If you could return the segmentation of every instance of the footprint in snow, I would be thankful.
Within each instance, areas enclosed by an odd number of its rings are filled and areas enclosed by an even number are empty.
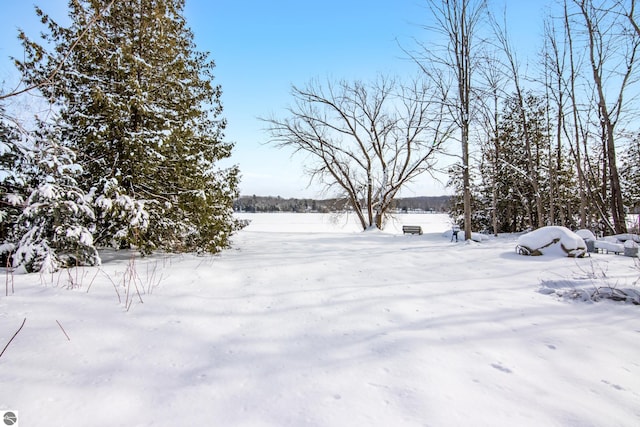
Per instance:
[[[491,368],[492,366],[493,368],[506,373],[512,373],[512,370],[506,367],[505,367],[498,363],[495,363],[491,364]]]
[[[615,384],[610,383],[610,382],[605,380],[601,380],[603,383],[608,385],[617,390],[623,391],[625,390],[622,386]]]

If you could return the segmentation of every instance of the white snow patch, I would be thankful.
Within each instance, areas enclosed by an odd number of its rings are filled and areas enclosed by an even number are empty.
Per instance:
[[[453,244],[441,235],[449,227],[446,215],[399,215],[383,233],[361,233],[353,222],[315,214],[239,214],[252,222],[235,236],[233,248],[211,257],[160,254],[142,258],[130,252],[103,252],[103,267],[65,270],[53,274],[11,275],[15,293],[0,293],[0,347],[4,347],[26,317],[25,325],[0,359],[0,409],[18,411],[24,426],[188,425],[245,426],[522,426],[636,426],[640,417],[640,317],[636,306],[609,302],[582,304],[538,292],[542,280],[570,279],[597,259],[611,282],[631,287],[639,275],[632,258],[599,254],[583,259],[552,257],[523,258],[513,252],[516,236],[500,236],[476,245]],[[421,225],[424,235],[402,235],[401,224]]]
[[[596,237],[594,234],[591,230],[585,229],[581,229],[574,232],[584,240],[590,240],[594,241],[598,239]]]
[[[12,193],[9,193],[5,195],[5,200],[9,205],[14,206],[19,206],[23,204],[24,203],[24,199],[21,195]]]

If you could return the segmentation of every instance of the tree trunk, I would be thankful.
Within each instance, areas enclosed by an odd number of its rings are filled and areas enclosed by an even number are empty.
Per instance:
[[[589,57],[594,85],[596,90],[599,110],[603,133],[603,162],[608,162],[607,166],[603,166],[603,173],[607,174],[611,192],[609,204],[610,212],[613,223],[614,233],[625,233],[627,228],[620,184],[616,161],[615,138],[614,134],[616,122],[619,118],[622,107],[622,99],[625,88],[632,71],[635,60],[635,53],[638,45],[635,41],[626,58],[628,62],[624,77],[620,86],[616,102],[613,108],[608,107],[605,93],[604,58],[603,45],[605,36],[598,27],[599,21],[608,13],[614,13],[610,10],[602,11],[594,8],[591,1],[582,0],[579,4],[582,15],[584,19],[589,41]],[[603,13],[595,18],[591,14],[595,11]],[[603,184],[607,181],[605,177]]]
[[[617,165],[613,132],[614,130],[613,125],[607,122],[607,154],[609,166],[609,172],[611,195],[611,208],[614,230],[616,234],[626,233],[627,231],[622,193]]]
[[[564,1],[564,23],[567,40],[569,48],[570,74],[569,79],[569,96],[571,101],[573,125],[573,139],[575,139],[575,150],[572,142],[572,138],[569,135],[569,144],[572,149],[578,175],[578,183],[580,202],[579,214],[580,218],[580,228],[587,228],[587,197],[585,189],[586,185],[586,179],[583,167],[580,143],[580,132],[579,127],[577,95],[575,86],[577,75],[574,54],[573,39],[570,25],[569,24],[569,17],[566,0]],[[569,134],[569,130],[565,130],[565,134]]]

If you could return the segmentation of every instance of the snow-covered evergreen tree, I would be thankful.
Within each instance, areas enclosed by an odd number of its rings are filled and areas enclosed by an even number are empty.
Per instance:
[[[104,180],[91,190],[90,194],[93,201],[94,210],[101,226],[96,235],[96,239],[111,247],[126,247],[132,242],[140,242],[138,236],[146,231],[149,225],[149,214],[145,209],[144,202],[134,199],[127,195],[125,190],[119,186],[118,181],[113,178]],[[148,247],[143,244],[138,248],[144,253],[154,248]]]
[[[640,208],[640,135],[636,135],[629,143],[626,150],[622,155],[620,173],[621,183],[626,207],[634,210]]]
[[[26,149],[25,141],[27,137],[25,132],[21,132],[16,123],[5,115],[4,110],[0,105],[0,254],[4,254],[3,258],[15,249],[15,243],[12,238],[12,233],[15,228],[17,220],[23,209],[24,204],[30,191],[30,158],[30,151]]]
[[[541,199],[548,205],[548,197],[549,179],[548,174],[549,138],[545,120],[545,107],[543,99],[528,92],[525,97],[524,123],[517,98],[513,96],[505,99],[498,127],[500,153],[490,149],[483,150],[482,174],[486,200],[491,201],[492,192],[496,193],[496,212],[499,232],[512,232],[542,226],[546,223],[538,223],[536,212],[536,200]],[[530,145],[524,144],[524,128],[526,124]],[[537,183],[539,194],[534,193],[533,180]]]
[[[41,81],[62,63],[60,56],[68,54],[54,81],[43,89],[44,93],[59,104],[64,128],[63,138],[76,153],[84,171],[80,181],[81,187],[100,201],[96,238],[99,244],[133,245],[146,251],[158,248],[177,251],[202,250],[216,252],[228,245],[229,236],[238,227],[232,215],[232,204],[237,195],[238,169],[220,169],[216,162],[230,156],[232,145],[223,141],[225,122],[221,117],[220,87],[213,84],[213,62],[194,48],[193,35],[183,18],[184,0],[141,0],[137,1],[73,0],[69,3],[71,23],[67,28],[61,27],[39,11],[49,30],[46,41],[56,47],[51,53],[23,37],[28,60],[19,63],[19,67],[31,83]],[[129,221],[122,217],[134,212],[145,213],[142,221]]]
[[[471,221],[472,231],[476,232],[489,230],[491,222],[490,213],[490,202],[485,199],[481,191],[482,187],[481,177],[476,172],[476,168],[472,167],[470,173],[470,180],[472,184],[470,188],[471,212]],[[447,186],[455,191],[449,203],[449,215],[453,224],[456,224],[463,228],[464,224],[464,212],[463,189],[462,174],[460,173],[461,163],[457,163],[449,167],[448,173],[449,179]]]
[[[27,272],[53,272],[60,268],[81,265],[100,265],[100,258],[93,242],[93,230],[95,219],[91,204],[84,192],[78,186],[75,178],[82,170],[75,162],[75,154],[60,144],[54,133],[44,132],[36,136],[34,152],[36,165],[38,171],[36,187],[27,199],[25,208],[17,220],[15,232],[17,247],[13,256],[13,267],[23,266]]]

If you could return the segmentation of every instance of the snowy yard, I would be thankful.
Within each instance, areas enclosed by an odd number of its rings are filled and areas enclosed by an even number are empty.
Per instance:
[[[0,352],[26,318],[24,326],[0,358],[0,410],[17,410],[21,426],[596,426],[640,426],[640,307],[610,302],[589,303],[563,299],[540,292],[542,283],[552,287],[598,285],[592,277],[606,274],[609,285],[632,288],[640,273],[633,258],[610,254],[595,254],[583,260],[552,256],[526,257],[515,254],[516,236],[504,236],[481,243],[452,243],[442,234],[450,227],[446,215],[402,215],[386,232],[358,232],[355,223],[318,214],[238,214],[252,223],[234,237],[234,247],[215,257],[161,256],[132,260],[129,253],[110,253],[103,256],[104,266],[46,276],[17,274],[9,277],[0,297]],[[423,235],[401,235],[401,225],[422,225]]]

